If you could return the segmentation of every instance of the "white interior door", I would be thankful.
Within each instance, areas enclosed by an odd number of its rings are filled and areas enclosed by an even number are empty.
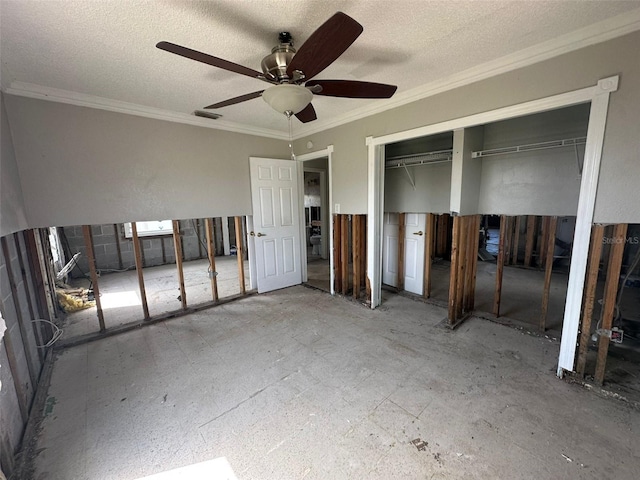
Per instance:
[[[261,293],[302,283],[300,248],[300,237],[297,164],[293,161],[276,159],[250,158],[250,166],[253,218],[253,228],[251,238],[254,243],[257,289]]]
[[[426,228],[426,214],[414,213],[405,213],[405,229],[404,268],[405,272],[404,285],[405,290],[418,295],[423,295],[424,269],[425,234]]]
[[[385,212],[384,216],[383,235],[383,268],[382,283],[396,287],[397,285],[398,263],[398,246],[399,226],[398,213]]]

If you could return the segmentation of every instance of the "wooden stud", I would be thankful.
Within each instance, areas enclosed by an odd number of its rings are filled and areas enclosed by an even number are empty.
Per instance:
[[[333,219],[334,228],[333,231],[333,246],[334,268],[334,291],[338,293],[342,291],[342,279],[341,275],[342,271],[341,252],[341,229],[342,223],[340,214],[334,214]]]
[[[465,299],[465,283],[467,252],[467,243],[468,236],[467,234],[468,216],[462,216],[458,217],[460,222],[458,242],[458,258],[457,267],[458,271],[456,277],[456,320],[460,319],[462,316]]]
[[[234,219],[235,223],[236,243],[236,253],[238,265],[238,273],[240,289],[240,294],[245,294],[246,292],[245,280],[244,263],[243,236],[242,219],[244,217],[236,216]]]
[[[22,345],[26,359],[27,367],[31,381],[34,391],[37,383],[38,370],[31,355],[31,350],[29,347],[29,338],[22,314],[21,302],[20,303],[9,250],[8,249],[7,237],[0,238],[4,258],[6,271],[8,278],[14,307],[16,323],[17,323],[22,341]],[[13,245],[17,248],[20,247]]]
[[[361,263],[360,254],[361,232],[360,227],[361,225],[359,215],[354,215],[352,218],[352,253],[353,275],[353,298],[356,299],[359,297],[361,280]]]
[[[601,257],[603,248],[603,240],[605,227],[602,225],[594,225],[592,229],[591,244],[588,258],[587,277],[584,296],[584,302],[579,343],[576,371],[580,377],[584,378],[589,341],[591,334],[592,319],[595,302],[596,291]]]
[[[448,322],[451,326],[456,322],[457,318],[456,311],[457,313],[457,278],[459,257],[458,254],[458,246],[460,234],[460,217],[456,216],[453,219],[452,241],[451,250],[450,283],[449,287],[448,312]]]
[[[38,229],[38,234],[37,241],[39,242],[40,254],[42,261],[42,266],[43,270],[46,274],[46,278],[53,316],[57,318],[56,314],[57,310],[57,295],[55,289],[55,280],[56,276],[53,267],[53,261],[51,253],[52,250],[49,241],[49,231],[47,228]]]
[[[547,216],[543,216],[541,219],[541,224],[540,247],[539,263],[538,265],[541,269],[543,265],[546,265],[546,261],[547,257],[548,249],[550,221],[551,217]]]
[[[504,264],[507,217],[502,214],[500,224],[499,251],[497,260],[495,290],[494,297],[493,313],[497,318],[500,314],[500,308],[502,288],[502,283]]]
[[[521,217],[516,215],[515,219],[515,223],[513,240],[512,255],[511,263],[515,265],[518,263],[519,238]]]
[[[347,295],[349,287],[349,257],[348,253],[349,249],[349,215],[343,214],[341,216],[341,236],[340,240],[341,258],[341,268],[342,290],[342,295]]]
[[[398,266],[397,271],[397,277],[396,281],[397,289],[400,291],[404,290],[404,282],[405,270],[404,266],[405,248],[406,227],[405,222],[405,213],[398,213],[398,243],[397,256],[398,254],[397,263]]]
[[[424,271],[423,294],[425,298],[430,298],[432,285],[432,262],[434,250],[435,219],[434,213],[428,213],[426,217],[425,247],[424,262]]]
[[[474,291],[473,282],[475,274],[474,264],[477,259],[478,251],[478,237],[476,225],[477,216],[468,216],[466,220],[467,225],[466,232],[466,247],[464,289],[464,295],[463,308],[466,312],[470,312],[473,308],[474,300]]]
[[[14,347],[11,338],[10,332],[5,332],[2,342],[4,343],[5,351],[8,361],[9,368],[15,389],[22,422],[26,424],[28,417],[27,394],[25,390],[24,385],[18,375],[18,364]]]
[[[24,258],[20,241],[20,237],[18,233],[13,234],[22,281],[27,299],[27,303],[29,314],[31,320],[36,320],[37,318],[35,310],[32,301],[31,291],[29,279],[27,278]],[[39,345],[44,345],[43,333],[37,325],[40,322],[35,322],[31,321],[31,325],[34,335]],[[40,361],[43,362],[45,357],[45,351],[41,348],[37,349]]]
[[[526,237],[525,252],[524,265],[529,267],[531,264],[533,254],[534,242],[534,238],[536,227],[536,217],[532,215],[527,215]]]
[[[366,225],[367,215],[360,215],[360,243],[361,257],[360,255],[361,263],[361,286],[366,288],[367,259],[367,246],[366,241],[367,237],[366,232]]]
[[[119,269],[123,271],[123,264],[120,239],[118,224],[113,223],[114,230],[114,234],[118,260]],[[132,224],[134,223],[133,221]]]
[[[606,331],[611,330],[613,323],[613,319],[615,312],[619,282],[628,224],[616,224],[613,231],[612,242],[605,286],[602,318],[602,324],[601,328]],[[602,385],[604,381],[606,363],[609,344],[609,337],[605,335],[599,335],[598,348],[595,375],[595,380],[598,385]]]
[[[187,308],[186,292],[185,285],[183,268],[182,245],[180,233],[180,228],[178,220],[172,220],[173,228],[173,234],[174,246],[176,258],[176,264],[178,273],[180,292],[180,299],[183,310]]]
[[[514,225],[513,217],[507,215],[507,234],[505,242],[505,265],[510,265],[511,263],[512,240],[513,236],[513,223]]]
[[[89,225],[83,225],[82,227],[85,244],[93,291],[95,300],[100,332],[102,332],[106,329],[101,303],[97,273],[96,271],[95,258],[93,246],[91,226]]]
[[[555,237],[557,226],[557,216],[547,217],[546,234],[547,237],[545,251],[545,274],[541,313],[539,326],[539,330],[543,333],[546,329],[546,323],[551,282],[552,274],[552,270],[554,258],[553,254],[555,245]]]
[[[213,218],[205,218],[205,229],[207,244],[207,249],[209,264],[209,272],[211,285],[212,297],[213,301],[218,301],[218,297],[217,274],[215,264],[215,250],[214,241]]]
[[[473,222],[473,246],[472,244],[473,256],[471,266],[471,278],[470,293],[469,300],[468,311],[473,311],[475,306],[475,292],[477,273],[478,258],[479,242],[479,235],[481,219],[481,215],[476,215]]]
[[[47,296],[39,258],[33,230],[25,230],[23,234],[26,246],[28,263],[34,285],[34,289],[36,296],[36,304],[39,315],[39,318],[50,320],[54,318],[48,308]],[[53,327],[49,324],[45,322],[38,322],[43,339],[43,344],[47,342],[53,336]]]
[[[146,291],[144,282],[142,257],[140,240],[138,235],[136,222],[131,222],[131,229],[135,263],[139,287],[139,291],[143,309],[144,319],[149,319],[150,317],[146,295]]]

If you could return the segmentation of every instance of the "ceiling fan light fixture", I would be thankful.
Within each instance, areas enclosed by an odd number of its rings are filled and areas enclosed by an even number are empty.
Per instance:
[[[303,110],[312,100],[313,94],[306,88],[302,86],[289,84],[281,84],[270,87],[262,93],[262,97],[266,103],[270,105],[273,109],[283,114],[287,112],[291,112],[291,114],[296,114]]]

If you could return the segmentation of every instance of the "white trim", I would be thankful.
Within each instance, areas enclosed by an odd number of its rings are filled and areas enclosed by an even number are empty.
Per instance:
[[[585,157],[579,199],[564,320],[557,375],[562,376],[564,370],[573,370],[590,236],[594,210],[610,93],[618,89],[619,76],[601,79],[595,86],[474,115],[379,137],[366,137],[368,151],[368,211],[370,218],[367,240],[368,244],[368,264],[371,274],[372,308],[380,304],[381,274],[379,270],[382,220],[379,210],[384,201],[384,157],[382,147],[386,144],[506,119],[587,102],[591,102],[591,106],[585,153]]]
[[[392,99],[380,101],[333,118],[329,121],[304,125],[298,129],[294,139],[298,139],[404,105],[457,88],[537,63],[592,45],[622,36],[640,29],[640,8],[599,22],[550,40],[502,57],[435,81],[397,94]]]
[[[606,125],[610,93],[618,90],[618,76],[599,81],[591,104],[580,190],[574,238],[573,243],[561,342],[557,374],[559,378],[563,376],[563,370],[573,371],[575,357],[576,343],[579,327],[585,276],[596,197],[605,129]]]
[[[79,106],[167,121],[226,131],[270,138],[285,140],[289,139],[288,133],[274,130],[248,126],[222,120],[212,120],[183,113],[160,109],[106,98],[102,97],[74,92],[22,82],[12,82],[10,87],[5,90],[7,94]]]
[[[296,156],[297,162],[302,162],[326,157],[328,168],[327,172],[328,180],[328,221],[330,272],[330,293],[335,296],[334,281],[333,237],[332,207],[333,209],[332,197],[332,156],[334,149],[334,145],[328,145],[325,149]],[[307,282],[307,264],[306,247],[304,227],[304,166],[299,171],[299,187],[302,187],[300,198],[301,208],[301,241],[302,251],[301,256],[302,262],[303,282]]]

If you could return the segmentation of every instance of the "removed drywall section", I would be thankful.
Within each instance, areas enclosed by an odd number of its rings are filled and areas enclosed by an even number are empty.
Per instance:
[[[11,133],[4,102],[4,93],[0,92],[0,142],[1,146],[0,157],[0,237],[27,228],[27,221],[25,213],[23,194],[19,175]]]
[[[251,214],[249,166],[249,155],[289,159],[288,143],[283,141],[181,124],[23,97],[6,96],[7,112],[14,131],[14,144],[19,171],[23,181],[24,200],[30,226],[58,226],[112,223],[134,220],[192,218],[214,216]]]

